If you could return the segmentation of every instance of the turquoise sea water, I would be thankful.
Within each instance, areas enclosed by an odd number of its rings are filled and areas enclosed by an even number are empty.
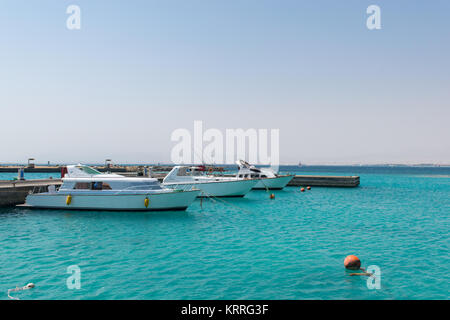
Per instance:
[[[331,188],[315,188],[303,193],[292,187],[275,192],[276,200],[270,200],[266,191],[253,191],[242,199],[211,200],[197,201],[185,212],[141,213],[52,211],[48,210],[0,209],[0,299],[7,299],[7,290],[31,282],[36,284],[36,288],[14,294],[22,299],[449,299],[450,267],[449,254],[450,168],[326,167],[289,167],[286,171],[309,174],[357,174],[361,176],[361,187],[351,189]],[[350,254],[358,255],[364,266],[375,265],[381,269],[381,289],[368,289],[365,277],[350,277],[343,267],[343,259]],[[67,289],[67,268],[77,264],[81,270],[81,289]],[[26,174],[27,178],[48,176],[53,174]],[[11,179],[15,174],[0,174],[0,179]]]

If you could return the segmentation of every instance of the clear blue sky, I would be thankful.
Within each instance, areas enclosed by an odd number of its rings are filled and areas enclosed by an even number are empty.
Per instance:
[[[170,133],[177,128],[192,129],[194,120],[203,120],[205,128],[280,128],[281,163],[416,162],[450,162],[450,0],[425,1],[334,1],[264,0],[218,1],[212,0],[154,1],[48,0],[38,1],[4,0],[0,6],[0,162],[23,162],[32,155],[39,162],[101,162],[110,156],[117,162],[168,162],[173,144],[170,140]],[[81,7],[81,30],[70,31],[66,27],[66,8],[73,3]],[[381,30],[368,30],[366,8],[373,3],[381,7]]]

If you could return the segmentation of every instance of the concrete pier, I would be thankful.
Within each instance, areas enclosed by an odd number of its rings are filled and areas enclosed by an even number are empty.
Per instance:
[[[61,172],[61,166],[35,166],[31,167],[23,166],[10,166],[0,165],[0,172],[10,172],[17,173],[20,168],[24,168],[24,172],[35,173],[50,173],[57,172],[57,173]],[[111,171],[114,172],[121,172],[134,171],[138,170],[138,166],[115,166],[111,167],[99,166],[93,166],[93,168],[101,172]]]
[[[0,167],[0,172],[12,172],[17,173],[20,168],[23,168],[25,173],[26,172],[46,173],[59,172],[61,170],[59,166],[36,166],[32,167],[22,166],[12,166],[8,165],[8,166],[3,165],[1,166]]]
[[[43,192],[48,190],[48,186],[53,185],[58,186],[62,183],[60,179],[38,179],[32,180],[0,181],[0,207],[14,206],[18,204],[23,204],[27,195],[32,191]]]
[[[324,176],[302,175],[296,175],[287,186],[298,186],[305,187],[309,186],[322,187],[355,187],[359,186],[360,182],[360,176]]]

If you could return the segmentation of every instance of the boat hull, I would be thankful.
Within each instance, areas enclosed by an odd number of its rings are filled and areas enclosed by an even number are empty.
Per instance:
[[[220,181],[216,181],[196,183],[191,183],[185,182],[181,183],[172,183],[162,184],[166,187],[177,188],[189,188],[194,187],[201,190],[199,197],[242,197],[246,195],[254,187],[258,180],[250,180],[238,180]]]
[[[266,178],[260,179],[257,183],[253,188],[254,189],[262,189],[267,190],[265,189],[274,190],[280,190],[287,186],[287,185],[294,177],[294,175],[287,175],[285,176],[279,176],[272,178]]]
[[[84,210],[128,211],[157,211],[180,210],[184,210],[193,202],[200,192],[198,189],[194,191],[171,192],[152,194],[111,194],[99,195],[77,194],[71,194],[70,201],[67,201],[69,194],[53,194],[45,193],[28,195],[26,199],[25,207],[32,208]],[[146,207],[146,197],[149,201]]]

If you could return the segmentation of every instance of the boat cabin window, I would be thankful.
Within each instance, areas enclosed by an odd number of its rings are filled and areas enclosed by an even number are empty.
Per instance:
[[[102,190],[103,186],[103,183],[101,182],[92,182],[91,185],[91,190]]]
[[[192,170],[191,171],[191,175],[194,176],[200,176],[202,175],[202,171],[194,169]]]
[[[112,190],[111,186],[107,183],[103,182],[102,189],[103,190]]]
[[[261,175],[262,178],[267,178],[267,176],[265,175]]]
[[[92,182],[91,185],[91,190],[112,190],[112,189],[108,183],[102,182]]]
[[[85,190],[89,190],[90,188],[90,183],[88,182],[77,182],[74,187],[74,189],[76,189],[81,190],[79,189]]]
[[[203,175],[203,171],[196,168],[192,168],[182,167],[178,169],[177,176],[201,176]]]
[[[111,186],[107,183],[101,182],[77,182],[74,187],[74,189],[81,190],[112,190]]]
[[[188,171],[187,168],[182,167],[180,168],[179,169],[177,173],[177,176],[186,176]]]

